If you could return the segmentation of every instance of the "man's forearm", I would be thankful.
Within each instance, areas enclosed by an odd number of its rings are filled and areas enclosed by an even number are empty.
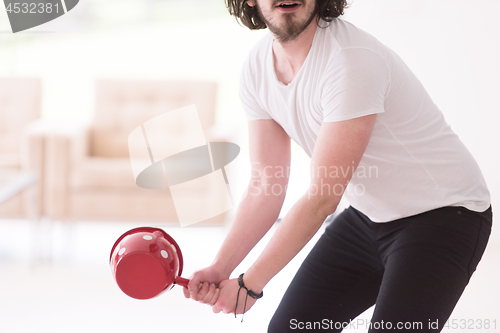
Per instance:
[[[309,200],[308,196],[304,195],[292,208],[282,221],[267,246],[254,264],[249,269],[245,274],[244,281],[247,287],[256,292],[260,292],[264,287],[281,269],[285,267],[316,233],[326,218],[336,207],[340,199],[339,197],[337,202],[326,204]]]
[[[250,251],[268,231],[272,226],[278,217],[284,200],[284,194],[277,196],[266,192],[264,187],[254,187],[247,195],[241,203],[238,208],[234,222],[219,251],[213,263],[216,266],[221,269],[228,277]]]

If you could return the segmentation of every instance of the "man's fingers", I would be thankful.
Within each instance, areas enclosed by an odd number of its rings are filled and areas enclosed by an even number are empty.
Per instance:
[[[190,298],[191,296],[189,289],[185,288],[183,288],[183,291],[185,298]]]
[[[199,281],[196,280],[199,280],[194,277],[196,276],[193,276],[193,277],[188,284],[188,289],[190,294],[190,298],[196,299],[195,298],[195,296],[198,294],[199,290]]]
[[[212,308],[213,312],[216,313],[220,313],[221,309],[219,306],[213,305]]]
[[[217,287],[211,301],[210,300],[209,304],[214,305],[217,301],[219,297],[220,293],[220,289],[218,288]]]
[[[209,284],[209,288],[205,296],[202,298],[200,300],[201,303],[210,304],[211,301],[216,291],[216,287],[214,283],[210,283],[212,284]]]
[[[234,312],[234,308],[232,309],[228,308],[228,305],[222,300],[218,300],[220,301],[215,302],[214,306],[212,306],[213,311],[217,313],[221,312],[225,314],[229,314]]]
[[[202,300],[206,295],[208,293],[210,284],[207,282],[203,282],[205,283],[200,283],[198,292],[194,297],[195,300],[198,301]]]
[[[213,312],[215,313],[219,313],[223,310],[222,307],[222,303],[219,301],[215,303],[212,307]]]
[[[220,289],[219,289],[214,286],[214,289],[215,287],[212,297],[211,295],[211,299],[206,302],[206,304],[213,306],[217,301],[219,297],[220,293]]]

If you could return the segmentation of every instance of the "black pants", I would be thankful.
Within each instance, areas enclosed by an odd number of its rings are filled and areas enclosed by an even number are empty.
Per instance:
[[[490,235],[492,220],[491,208],[479,214],[462,207],[446,207],[386,223],[375,223],[362,213],[351,207],[340,214],[327,228],[298,271],[282,300],[270,323],[268,333],[305,331],[310,332],[339,332],[351,321],[351,328],[365,328],[369,332],[439,332],[452,312],[482,256]],[[374,304],[376,305],[371,322],[363,323],[353,319]]]

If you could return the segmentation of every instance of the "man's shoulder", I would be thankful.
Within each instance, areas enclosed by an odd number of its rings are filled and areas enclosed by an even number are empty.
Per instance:
[[[257,52],[265,50],[272,44],[273,39],[272,35],[268,30],[253,47],[250,52]]]
[[[272,45],[272,41],[273,41],[271,33],[267,33],[252,47],[248,54],[247,59],[254,61],[261,61],[265,58],[270,46]]]
[[[328,38],[335,40],[335,44],[340,50],[361,48],[359,49],[366,49],[379,50],[386,47],[372,35],[364,30],[345,20],[340,18],[336,18],[331,22],[327,29],[329,29],[328,34]]]
[[[241,76],[242,78],[250,76],[254,76],[258,73],[263,73],[266,65],[266,61],[268,54],[269,50],[272,46],[272,42],[273,40],[271,34],[266,34],[255,44],[249,52],[243,64]]]

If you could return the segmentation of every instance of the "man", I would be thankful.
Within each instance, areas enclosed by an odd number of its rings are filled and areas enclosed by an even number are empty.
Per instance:
[[[459,299],[485,249],[491,229],[491,211],[489,193],[479,168],[471,155],[450,128],[420,83],[398,56],[367,33],[338,18],[346,5],[346,1],[301,0],[297,1],[255,0],[228,0],[229,11],[250,29],[269,28],[271,33],[262,39],[251,52],[242,70],[240,96],[249,122],[250,150],[253,172],[247,195],[241,202],[233,224],[212,265],[194,274],[184,295],[212,306],[214,312],[243,313],[251,308],[266,285],[302,248],[318,230],[328,215],[335,211],[342,195],[352,204],[332,222],[301,266],[283,298],[269,326],[269,332],[285,332],[297,330],[299,322],[316,331],[342,331],[342,325],[376,303],[369,332],[392,330],[412,330],[422,332],[439,332]],[[295,140],[311,157],[311,185],[282,220],[267,246],[257,260],[240,279],[229,279],[230,274],[276,221],[286,192],[269,190],[287,186],[288,175],[278,170],[288,170],[290,163],[290,139]]]

